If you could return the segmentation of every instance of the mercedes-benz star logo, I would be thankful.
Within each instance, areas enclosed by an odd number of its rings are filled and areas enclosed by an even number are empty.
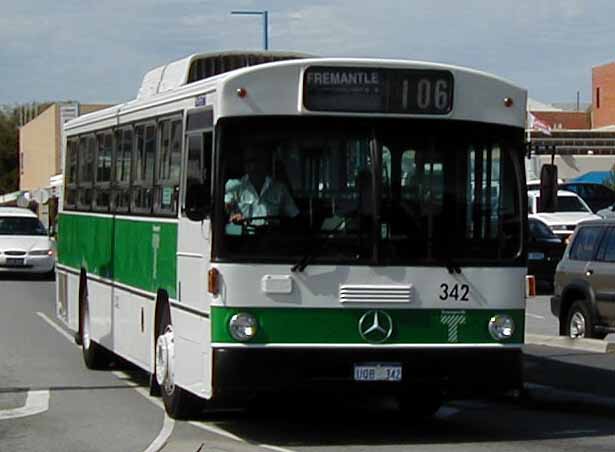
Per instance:
[[[366,341],[372,343],[383,343],[390,337],[393,331],[393,322],[390,316],[386,313],[382,311],[367,311],[360,319],[358,325],[360,336]]]

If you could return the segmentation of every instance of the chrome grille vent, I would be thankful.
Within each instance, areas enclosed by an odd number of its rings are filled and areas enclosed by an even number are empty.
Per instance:
[[[25,256],[27,252],[23,251],[4,251],[4,254],[10,256]]]
[[[341,285],[339,288],[339,301],[342,303],[408,303],[412,301],[412,285]]]

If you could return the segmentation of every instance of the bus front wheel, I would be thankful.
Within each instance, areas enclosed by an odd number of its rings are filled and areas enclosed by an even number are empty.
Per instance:
[[[197,398],[175,384],[175,355],[174,351],[175,339],[169,311],[168,307],[161,313],[155,347],[155,379],[160,389],[160,391],[167,414],[174,419],[184,419],[190,417],[194,412],[197,402]]]

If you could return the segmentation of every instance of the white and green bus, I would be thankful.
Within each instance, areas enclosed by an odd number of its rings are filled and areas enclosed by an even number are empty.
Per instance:
[[[148,72],[136,100],[74,119],[65,125],[64,193],[59,218],[57,280],[57,315],[77,334],[87,367],[102,368],[116,354],[150,373],[152,391],[160,391],[169,415],[182,417],[197,399],[202,407],[282,391],[395,395],[402,407],[417,414],[434,412],[443,399],[474,397],[520,389],[524,326],[527,222],[524,167],[526,91],[501,78],[456,66],[401,60],[302,57],[293,53],[229,52],[191,56]],[[250,174],[255,164],[266,174],[256,183]]]

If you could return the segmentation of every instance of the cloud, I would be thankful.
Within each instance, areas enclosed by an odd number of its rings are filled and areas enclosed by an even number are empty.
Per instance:
[[[366,56],[431,60],[468,66],[496,73],[529,87],[535,97],[546,101],[565,100],[579,88],[588,93],[592,66],[612,60],[615,31],[611,23],[615,8],[612,0],[562,0],[558,1],[500,0],[495,8],[493,0],[335,0],[233,0],[226,2],[207,0],[65,0],[56,3],[48,0],[21,0],[4,5],[0,23],[0,57],[4,64],[0,76],[0,104],[37,99],[75,98],[84,101],[115,101],[133,98],[145,72],[155,66],[181,58],[191,53],[233,49],[259,49],[262,44],[262,24],[257,17],[230,16],[231,10],[268,8],[271,49],[301,51],[322,56]]]

